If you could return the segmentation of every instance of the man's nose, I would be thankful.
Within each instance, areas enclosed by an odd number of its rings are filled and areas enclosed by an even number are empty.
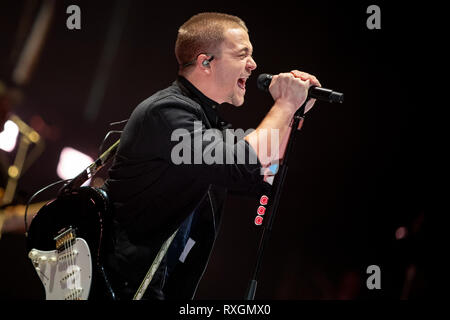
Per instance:
[[[249,59],[248,58],[247,67],[248,69],[252,70],[256,69],[257,65],[253,57],[251,55]]]

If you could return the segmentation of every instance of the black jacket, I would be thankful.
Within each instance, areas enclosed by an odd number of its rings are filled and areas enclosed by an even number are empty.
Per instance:
[[[230,127],[216,112],[217,104],[205,96],[184,78],[180,77],[171,86],[156,93],[138,105],[132,114],[122,134],[119,147],[105,186],[115,210],[116,220],[116,248],[110,257],[109,268],[119,291],[126,286],[130,291],[121,297],[126,298],[136,290],[162,244],[193,212],[192,223],[188,235],[195,243],[185,260],[176,264],[164,283],[164,279],[167,272],[166,259],[162,263],[158,273],[151,285],[151,290],[164,288],[165,297],[171,299],[192,299],[199,281],[206,267],[219,227],[227,190],[233,190],[240,193],[257,195],[267,190],[269,185],[264,182],[259,161],[250,163],[249,159],[257,159],[253,148],[244,139],[234,142],[218,139],[195,144],[200,121],[202,134],[212,127],[222,131]],[[174,164],[172,151],[182,141],[188,141],[192,141],[189,148],[191,163]],[[196,157],[212,151],[207,148],[222,149],[223,162],[213,164],[193,163]],[[171,136],[175,129],[187,129],[181,132],[184,140],[176,140]],[[239,154],[245,154],[245,163],[236,159]],[[229,161],[231,155],[235,161],[231,164],[226,164],[227,156]]]

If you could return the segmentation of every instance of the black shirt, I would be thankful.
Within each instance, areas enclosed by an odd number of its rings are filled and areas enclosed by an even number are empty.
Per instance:
[[[264,182],[260,164],[252,147],[244,139],[234,142],[217,139],[195,143],[198,133],[203,135],[210,129],[224,130],[231,127],[217,115],[218,104],[204,95],[183,77],[179,77],[171,86],[154,94],[136,107],[127,123],[121,136],[120,144],[105,187],[115,209],[119,238],[126,239],[127,245],[117,244],[115,257],[121,257],[119,262],[112,259],[110,264],[126,283],[134,282],[135,287],[142,279],[161,245],[197,207],[195,222],[203,227],[193,226],[193,234],[197,233],[198,253],[191,254],[201,265],[185,267],[189,271],[182,271],[183,276],[177,278],[180,283],[191,273],[196,273],[189,282],[192,288],[186,291],[188,298],[194,291],[205,267],[217,233],[227,189],[249,194],[258,194],[267,190],[270,186]],[[190,141],[189,148],[191,163],[174,164],[173,151],[181,141]],[[207,164],[203,161],[194,165],[195,157],[210,152],[212,148],[222,151],[223,159],[220,163]],[[176,140],[172,135],[176,129],[182,130],[181,139]],[[239,154],[244,154],[247,161],[243,163],[237,159]],[[233,163],[226,164],[228,159],[234,159]],[[257,159],[251,164],[250,159]]]

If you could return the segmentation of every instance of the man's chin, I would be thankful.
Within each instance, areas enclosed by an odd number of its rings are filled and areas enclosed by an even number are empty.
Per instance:
[[[244,97],[238,97],[240,98],[236,98],[232,99],[232,100],[231,104],[237,107],[239,107],[243,105],[244,101]]]

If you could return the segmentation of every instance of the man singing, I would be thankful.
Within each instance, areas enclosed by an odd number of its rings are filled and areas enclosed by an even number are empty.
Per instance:
[[[176,81],[169,87],[156,93],[139,104],[133,112],[122,134],[118,150],[104,187],[108,193],[115,212],[114,231],[115,247],[108,255],[106,269],[118,299],[132,299],[162,245],[178,228],[177,233],[144,295],[144,299],[192,299],[207,265],[219,227],[225,200],[228,191],[257,195],[269,188],[262,173],[273,159],[267,159],[266,155],[277,154],[270,150],[262,150],[261,145],[273,148],[270,141],[260,145],[261,131],[276,129],[280,143],[277,152],[282,156],[290,130],[289,125],[296,110],[305,102],[310,85],[321,86],[314,76],[296,70],[274,76],[269,89],[275,103],[258,127],[242,139],[233,142],[216,139],[198,142],[195,137],[212,129],[225,130],[231,126],[217,115],[217,108],[224,102],[240,107],[244,102],[247,81],[257,66],[252,56],[253,50],[245,23],[238,17],[220,13],[201,13],[192,17],[179,28],[174,51],[180,68]],[[192,161],[174,163],[174,148],[180,141],[173,138],[173,133],[180,129],[188,135],[192,144],[188,147]],[[222,151],[223,160],[210,163],[194,160],[212,148]],[[309,111],[315,101],[310,100],[304,110]],[[238,155],[245,155],[246,161],[238,161]]]

